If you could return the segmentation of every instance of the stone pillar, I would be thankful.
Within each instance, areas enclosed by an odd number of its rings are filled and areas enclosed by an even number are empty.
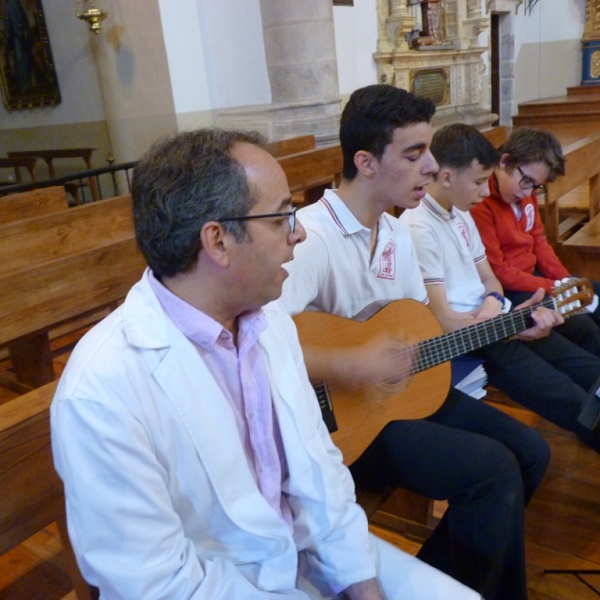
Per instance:
[[[112,150],[117,163],[138,159],[155,139],[177,131],[177,123],[159,11],[157,0],[115,0],[111,2],[109,17],[102,23],[102,30],[97,37],[90,33],[90,41],[97,69]],[[138,25],[143,14],[143,26]]]
[[[488,0],[486,7],[488,12],[493,12],[500,15],[499,24],[499,38],[500,42],[499,55],[500,84],[499,95],[499,124],[508,126],[512,125],[512,115],[515,110],[514,51],[514,19],[513,15],[517,14],[519,6],[523,3],[523,0]]]
[[[272,139],[281,139],[312,133],[322,143],[337,140],[339,127],[340,103],[334,35],[332,1],[327,0],[260,0],[267,65],[272,97],[273,120]]]

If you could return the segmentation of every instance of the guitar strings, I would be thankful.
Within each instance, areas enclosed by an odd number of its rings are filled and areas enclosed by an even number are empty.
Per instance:
[[[416,345],[418,350],[417,358],[413,365],[412,373],[416,373],[496,341],[509,337],[530,326],[528,320],[539,305],[549,308],[555,308],[555,302],[551,297],[538,304],[532,307],[528,307],[513,313],[502,314],[472,326],[464,327],[455,331],[420,342]]]

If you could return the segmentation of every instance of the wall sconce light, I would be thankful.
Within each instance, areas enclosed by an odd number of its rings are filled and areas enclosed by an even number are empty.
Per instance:
[[[77,16],[80,19],[87,22],[91,31],[96,35],[101,31],[101,24],[103,20],[107,18],[109,14],[108,11],[97,7],[95,0],[77,0],[78,9]]]

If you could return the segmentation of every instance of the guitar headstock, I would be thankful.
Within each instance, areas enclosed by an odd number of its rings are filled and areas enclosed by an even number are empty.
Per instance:
[[[551,295],[555,302],[556,308],[561,315],[568,316],[578,313],[593,302],[594,292],[591,282],[585,278],[578,278],[572,277],[562,282],[552,290]]]

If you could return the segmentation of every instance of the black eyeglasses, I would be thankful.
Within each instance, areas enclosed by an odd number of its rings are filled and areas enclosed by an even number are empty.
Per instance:
[[[293,207],[291,211],[278,213],[265,214],[253,215],[249,215],[241,217],[232,217],[222,218],[216,219],[220,222],[231,221],[239,221],[251,219],[265,218],[284,217],[288,217],[289,224],[291,233],[295,233],[296,217],[296,207]]]
[[[522,171],[521,167],[517,166],[517,170],[518,170],[522,177],[519,182],[521,189],[527,190],[531,190],[531,194],[536,196],[547,193],[547,187],[543,184],[537,184],[532,178],[528,176]]]

